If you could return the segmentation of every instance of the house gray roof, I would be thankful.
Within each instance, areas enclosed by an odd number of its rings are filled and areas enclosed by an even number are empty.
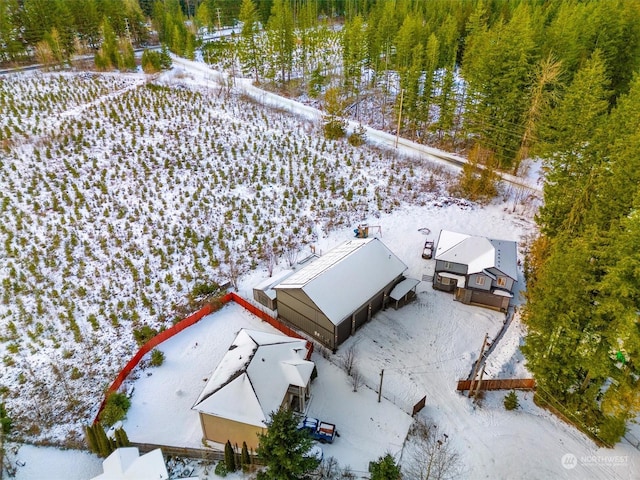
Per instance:
[[[315,363],[305,359],[308,351],[306,341],[282,335],[243,329],[239,333],[227,352],[215,370],[192,408],[199,412],[265,428],[266,422],[271,412],[278,410],[290,385],[307,387]]]
[[[490,239],[484,237],[472,236],[460,233],[443,230],[440,233],[435,253],[435,259],[438,260],[468,265],[468,274],[479,273],[492,268],[496,269],[512,279],[517,280],[517,243],[513,241]]]
[[[407,266],[377,238],[352,239],[331,250],[317,260],[301,269],[274,287],[276,290],[293,289],[301,289],[327,317],[330,321],[336,325],[384,288],[391,282],[406,271]]]

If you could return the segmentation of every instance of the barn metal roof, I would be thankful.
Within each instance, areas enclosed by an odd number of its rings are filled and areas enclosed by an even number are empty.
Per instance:
[[[327,317],[333,323],[337,325],[348,316],[383,289],[391,282],[406,271],[407,266],[377,238],[352,239],[331,250],[311,264],[303,268],[274,287],[276,290],[287,289],[301,289]]]

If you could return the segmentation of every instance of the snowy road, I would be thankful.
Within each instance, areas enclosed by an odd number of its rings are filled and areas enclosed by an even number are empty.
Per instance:
[[[248,96],[261,104],[285,110],[308,119],[313,122],[321,122],[324,114],[321,110],[294,100],[261,89],[253,85],[250,79],[232,77],[225,73],[213,70],[203,63],[189,60],[180,57],[172,56],[174,65],[179,66],[191,74],[202,76],[205,80],[228,86],[238,93]],[[367,140],[371,143],[381,147],[393,149],[407,156],[413,156],[460,169],[466,162],[466,158],[412,141],[404,138],[399,138],[389,133],[364,126],[366,132]],[[540,186],[528,180],[504,173],[498,173],[503,180],[517,187],[535,194],[541,191]],[[353,131],[361,125],[357,122],[348,121],[348,131]]]

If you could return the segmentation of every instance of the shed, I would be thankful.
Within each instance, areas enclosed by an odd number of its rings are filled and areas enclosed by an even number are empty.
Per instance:
[[[278,316],[283,320],[307,333],[333,351],[379,310],[386,307],[391,290],[402,280],[407,266],[377,238],[349,240],[328,252],[317,260],[301,269],[275,286],[278,306]]]
[[[274,311],[277,309],[276,292],[273,287],[286,278],[294,273],[294,270],[285,270],[275,275],[264,280],[254,287],[253,288],[253,296],[256,301],[262,305]]]
[[[389,294],[389,298],[395,302],[395,308],[397,309],[400,304],[401,303],[405,304],[412,300],[416,296],[415,291],[416,287],[420,282],[419,280],[411,278],[406,278],[397,284]]]

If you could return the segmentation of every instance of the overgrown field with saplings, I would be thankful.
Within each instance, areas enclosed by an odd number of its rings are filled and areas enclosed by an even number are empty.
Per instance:
[[[469,162],[455,190],[470,199],[485,199],[494,192],[491,172],[499,170],[520,174],[528,158],[538,158],[544,165],[544,204],[537,217],[541,235],[528,246],[525,320],[529,329],[523,350],[538,385],[537,396],[605,445],[616,442],[640,409],[638,313],[640,309],[640,164],[640,0],[486,2],[478,0],[317,1],[203,2],[126,2],[126,8],[115,9],[112,2],[85,1],[79,9],[76,0],[45,2],[51,10],[44,17],[35,15],[37,0],[5,1],[0,29],[6,41],[1,62],[23,61],[33,50],[44,63],[59,65],[84,48],[101,47],[95,62],[101,69],[126,68],[128,47],[148,40],[143,19],[148,15],[159,40],[175,53],[192,58],[198,46],[197,31],[241,20],[242,31],[231,39],[202,45],[202,58],[234,75],[244,75],[262,86],[320,104],[335,120],[344,115],[389,131],[401,117],[401,135],[468,155]],[[364,215],[432,199],[443,185],[438,173],[370,149],[324,138],[341,134],[340,122],[325,130],[245,102],[225,89],[215,92],[159,87],[122,73],[97,75],[25,75],[2,78],[0,89],[2,160],[0,208],[3,282],[0,310],[0,350],[5,368],[0,371],[0,393],[20,433],[35,438],[78,438],[81,423],[89,420],[92,402],[119,365],[111,359],[128,355],[136,345],[133,334],[145,324],[156,330],[171,323],[194,291],[204,293],[221,277],[235,278],[275,251],[281,255],[333,227],[352,223]]]
[[[197,304],[197,297],[215,290],[216,283],[229,278],[233,283],[244,272],[274,258],[294,260],[299,249],[327,230],[354,225],[365,216],[395,209],[403,203],[435,201],[441,189],[438,173],[386,152],[324,140],[319,127],[208,88],[202,91],[147,85],[140,76],[75,74],[35,74],[4,77],[0,84],[4,145],[0,176],[0,228],[3,276],[0,307],[1,394],[17,430],[28,437],[80,439],[81,425],[90,421],[102,392],[145,337],[171,324]]]

